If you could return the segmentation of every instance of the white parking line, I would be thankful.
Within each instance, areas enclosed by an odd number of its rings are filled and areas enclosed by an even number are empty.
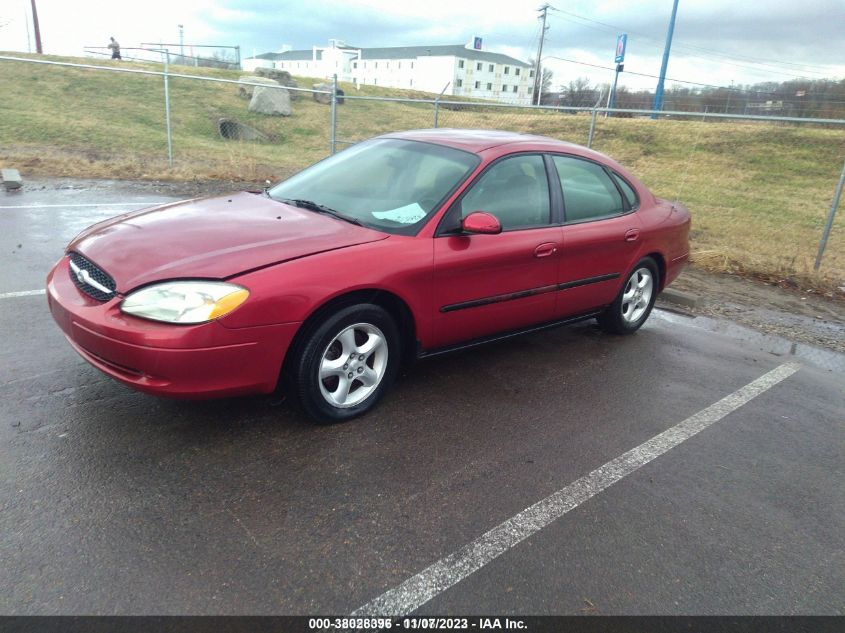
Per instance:
[[[5,299],[9,298],[29,296],[42,295],[46,293],[46,289],[40,289],[38,290],[18,291],[16,292],[0,293],[0,299]]]
[[[800,364],[791,362],[783,364],[715,403],[593,471],[521,512],[449,555],[354,611],[353,616],[373,615],[398,616],[410,613],[470,575],[519,543],[620,480],[718,421],[799,370]]]
[[[99,207],[139,206],[150,206],[164,204],[172,201],[151,201],[147,202],[135,202],[113,203],[98,203],[76,204],[44,204],[26,205],[4,206],[0,206],[0,210],[11,209],[30,209],[53,208]]]

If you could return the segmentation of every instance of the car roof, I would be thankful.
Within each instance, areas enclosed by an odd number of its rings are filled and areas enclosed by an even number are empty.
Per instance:
[[[479,129],[468,129],[437,128],[429,129],[412,130],[387,134],[381,138],[395,138],[440,144],[477,153],[495,147],[512,144],[542,144],[544,150],[549,149],[553,146],[563,150],[571,151],[575,150],[579,152],[585,148],[575,144],[557,140],[549,137],[497,130]]]

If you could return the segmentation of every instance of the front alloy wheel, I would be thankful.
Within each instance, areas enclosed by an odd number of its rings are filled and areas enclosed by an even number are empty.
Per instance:
[[[391,315],[380,306],[372,304],[356,304],[342,308],[310,325],[292,353],[289,376],[302,406],[311,418],[323,424],[344,421],[362,414],[371,409],[389,388],[398,370],[400,350],[399,331]]]
[[[357,323],[344,329],[329,343],[323,354],[319,370],[319,383],[321,394],[330,405],[340,408],[349,408],[361,403],[377,389],[383,378],[388,364],[388,351],[385,336],[378,327],[367,323]]]

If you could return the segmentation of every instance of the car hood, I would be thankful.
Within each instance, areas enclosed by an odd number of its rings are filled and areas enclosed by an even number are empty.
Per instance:
[[[128,213],[94,225],[83,232],[69,244],[68,250],[80,253],[114,277],[118,292],[123,293],[150,282],[178,278],[203,278],[224,279],[243,272],[314,254],[387,238],[388,234],[355,225],[333,217],[281,203],[264,196],[248,193],[237,193],[226,196],[189,200]]]

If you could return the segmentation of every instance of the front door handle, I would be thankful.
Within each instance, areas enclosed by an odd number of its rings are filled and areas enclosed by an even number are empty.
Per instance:
[[[636,228],[633,228],[626,231],[625,236],[625,241],[630,242],[636,241],[639,236],[640,230]]]
[[[547,257],[554,254],[557,250],[557,244],[555,243],[550,242],[541,244],[535,248],[534,252],[534,256],[538,258]]]

